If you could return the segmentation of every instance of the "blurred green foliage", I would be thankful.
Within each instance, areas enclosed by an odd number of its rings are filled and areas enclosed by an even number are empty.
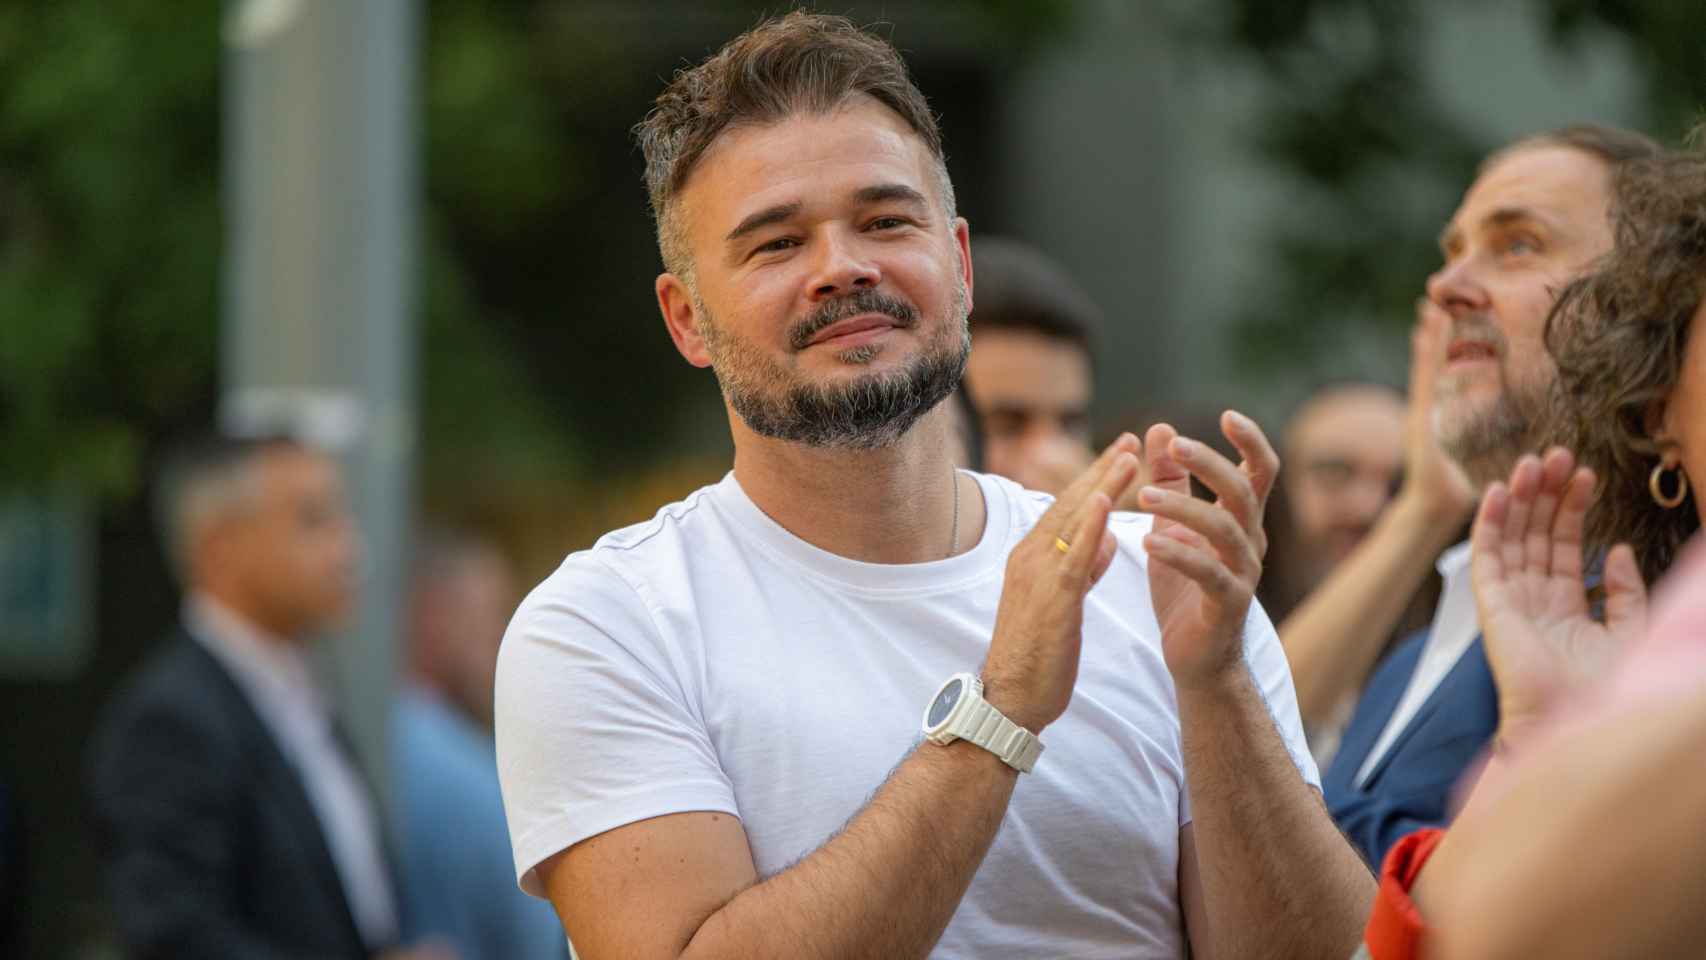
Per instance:
[[[148,430],[167,424],[206,394],[214,350],[218,294],[218,3],[214,0],[159,4],[123,1],[0,5],[0,487],[68,488],[114,493],[128,488]]]
[[[1427,19],[1450,16],[1467,0],[1218,0],[1179,7],[1170,27],[1198,49],[1253,66],[1265,82],[1267,101],[1247,140],[1261,161],[1293,187],[1296,209],[1270,238],[1268,283],[1237,322],[1236,363],[1250,375],[1278,378],[1334,361],[1342,323],[1381,323],[1399,331],[1409,326],[1424,278],[1437,267],[1438,254],[1430,240],[1460,198],[1482,156],[1500,144],[1478,140],[1465,118],[1444,108],[1424,73]],[[1568,55],[1590,35],[1603,34],[1625,41],[1643,88],[1644,115],[1633,118],[1634,125],[1668,142],[1679,140],[1706,104],[1706,4],[1693,0],[1526,0],[1519,8],[1537,19],[1550,46]]]

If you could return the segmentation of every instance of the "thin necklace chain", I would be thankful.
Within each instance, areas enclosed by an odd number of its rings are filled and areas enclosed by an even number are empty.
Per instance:
[[[957,554],[959,513],[960,499],[957,467],[952,470],[953,486],[953,509],[951,533],[951,543],[948,557],[951,558]]]

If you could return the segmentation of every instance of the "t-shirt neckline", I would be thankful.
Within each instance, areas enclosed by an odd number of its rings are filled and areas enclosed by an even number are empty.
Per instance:
[[[962,587],[1003,569],[1015,530],[1014,508],[1010,494],[996,477],[962,470],[977,482],[986,506],[984,530],[974,547],[953,557],[913,564],[883,564],[860,561],[826,551],[796,536],[761,510],[748,496],[731,470],[713,489],[715,502],[729,513],[739,529],[776,559],[808,576],[854,592],[891,596],[932,594]]]

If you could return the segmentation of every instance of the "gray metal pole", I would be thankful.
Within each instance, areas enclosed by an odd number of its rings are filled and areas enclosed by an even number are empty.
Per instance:
[[[222,418],[229,426],[291,426],[334,448],[344,461],[365,541],[366,573],[359,617],[351,633],[325,645],[342,713],[369,770],[384,789],[386,723],[393,690],[410,511],[415,419],[415,333],[411,278],[417,167],[414,106],[418,15],[416,0],[236,0],[227,6],[225,74],[225,201],[227,236],[222,352]]]

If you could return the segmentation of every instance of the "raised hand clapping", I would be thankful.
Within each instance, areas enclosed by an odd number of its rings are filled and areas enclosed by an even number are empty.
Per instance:
[[[1499,742],[1507,746],[1531,727],[1563,694],[1598,679],[1623,645],[1644,633],[1647,595],[1630,546],[1618,545],[1606,555],[1603,568],[1605,603],[1603,623],[1593,618],[1584,585],[1583,532],[1586,513],[1594,498],[1595,475],[1588,468],[1576,468],[1573,455],[1561,448],[1552,448],[1543,459],[1527,455],[1517,462],[1508,484],[1493,484],[1480,505],[1472,537],[1472,576],[1487,655],[1498,687],[1501,714]]]

